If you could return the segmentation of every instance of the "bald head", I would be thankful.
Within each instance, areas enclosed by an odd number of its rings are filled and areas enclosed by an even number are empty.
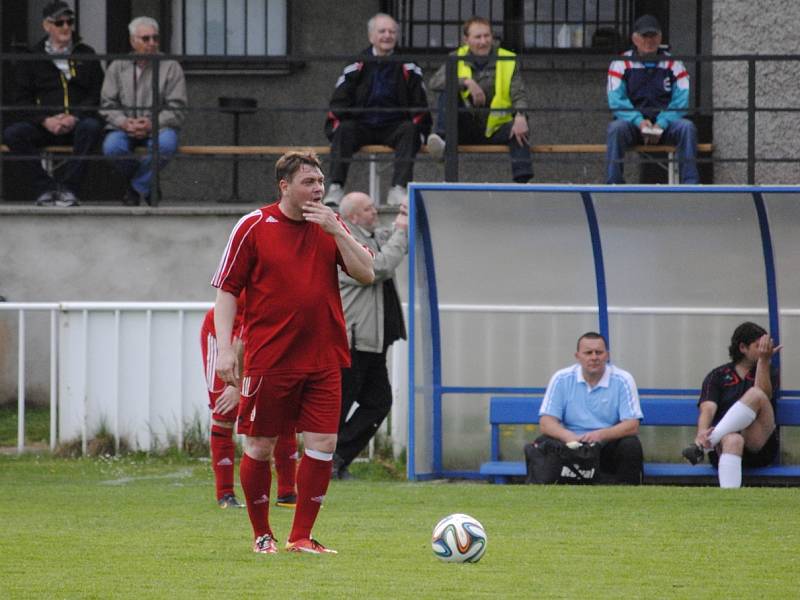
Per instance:
[[[378,215],[373,201],[370,196],[362,192],[351,192],[342,198],[339,209],[341,216],[348,220],[352,224],[358,225],[371,232],[374,230],[378,223]]]

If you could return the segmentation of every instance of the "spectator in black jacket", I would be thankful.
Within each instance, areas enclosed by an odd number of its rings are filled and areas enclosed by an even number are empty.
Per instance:
[[[392,205],[399,205],[406,201],[406,187],[413,174],[414,158],[430,129],[431,122],[421,68],[413,62],[374,61],[370,57],[386,57],[392,55],[397,43],[398,25],[392,17],[379,12],[368,21],[368,35],[371,46],[365,50],[357,61],[345,67],[337,82],[331,101],[326,126],[326,134],[331,141],[331,167],[329,176],[330,186],[324,200],[327,205],[337,206],[343,195],[350,161],[355,151],[364,145],[375,144],[389,145],[395,149],[395,168],[387,202]],[[369,108],[377,109],[373,111],[357,110]]]
[[[78,206],[78,191],[87,162],[79,159],[90,153],[101,137],[103,126],[97,115],[103,78],[102,66],[95,60],[81,60],[81,55],[96,54],[91,47],[78,41],[74,28],[74,12],[64,1],[53,1],[43,8],[43,27],[48,35],[31,49],[32,53],[50,55],[47,59],[39,61],[19,61],[15,67],[14,105],[19,106],[19,121],[5,128],[2,137],[13,155],[30,156],[31,160],[19,161],[20,169],[28,168],[28,175],[32,177],[37,206]],[[72,145],[75,159],[70,159],[58,168],[59,184],[41,166],[38,154],[40,148],[49,145]]]

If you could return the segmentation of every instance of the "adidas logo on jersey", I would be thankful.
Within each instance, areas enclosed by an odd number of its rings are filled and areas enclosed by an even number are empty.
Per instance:
[[[278,223],[279,221],[272,216],[271,215],[264,221],[267,223]]]

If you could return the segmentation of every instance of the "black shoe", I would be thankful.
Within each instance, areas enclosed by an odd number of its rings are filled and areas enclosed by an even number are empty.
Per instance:
[[[275,504],[280,507],[291,508],[296,508],[297,499],[296,494],[289,494],[289,495],[277,497]]]
[[[57,192],[53,190],[48,191],[44,192],[37,197],[36,202],[36,206],[54,206]]]
[[[228,493],[218,500],[218,506],[223,509],[234,508],[245,508],[246,506],[239,501],[234,494]]]
[[[141,202],[141,196],[133,187],[128,187],[123,197],[122,204],[125,206],[139,206]]]
[[[693,465],[695,465],[703,461],[705,454],[703,448],[696,444],[692,444],[682,450],[682,456],[687,460]]]
[[[343,466],[339,468],[337,478],[340,480],[353,480],[354,476],[349,472],[348,466]]]
[[[70,207],[79,206],[79,200],[76,195],[72,192],[68,190],[64,190],[55,193],[55,201],[54,203],[56,207]]]
[[[341,474],[342,470],[347,471],[347,467],[344,463],[343,459],[339,455],[335,454],[332,461],[332,473],[331,475],[332,479],[342,479]]]
[[[152,192],[148,192],[147,194],[142,195],[143,201],[149,206],[154,206],[152,198]],[[163,200],[163,194],[159,185],[158,191],[158,195],[159,201]]]

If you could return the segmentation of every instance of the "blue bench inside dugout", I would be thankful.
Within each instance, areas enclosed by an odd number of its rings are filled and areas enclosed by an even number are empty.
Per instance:
[[[542,396],[492,396],[490,400],[491,450],[491,461],[481,464],[480,475],[496,483],[506,483],[510,477],[524,477],[526,473],[525,463],[521,460],[516,461],[500,460],[500,426],[505,425],[519,425],[538,424],[538,415]],[[696,426],[698,412],[695,391],[667,390],[642,390],[640,400],[644,416],[642,426]],[[644,467],[645,480],[668,478],[674,480],[696,480],[700,478],[716,478],[716,470],[707,464],[693,466],[687,463],[667,463],[645,462]],[[800,426],[800,392],[784,392],[778,402],[776,421],[779,426]],[[776,479],[800,477],[800,465],[775,464],[766,467],[742,470],[745,478],[759,478]],[[676,448],[676,456],[680,455],[681,448]],[[517,455],[522,456],[522,447]]]

